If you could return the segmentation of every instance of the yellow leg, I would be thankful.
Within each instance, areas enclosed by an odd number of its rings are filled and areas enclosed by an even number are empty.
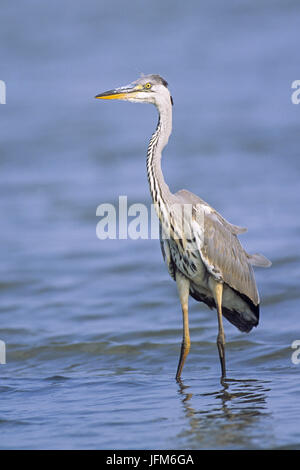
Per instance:
[[[189,286],[189,280],[182,275],[178,271],[176,274],[176,281],[179,295],[182,309],[183,319],[183,337],[182,341],[180,357],[177,370],[176,376],[176,380],[180,379],[182,371],[185,361],[190,349],[189,321],[188,320],[188,308]]]
[[[217,309],[218,321],[218,330],[217,343],[222,373],[222,378],[226,376],[225,357],[225,336],[223,327],[222,314],[222,304],[223,284],[219,282],[214,281],[213,286],[213,293]]]

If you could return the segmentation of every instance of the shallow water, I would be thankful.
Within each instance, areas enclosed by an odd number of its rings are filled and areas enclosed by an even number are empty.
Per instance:
[[[7,83],[7,105],[0,105],[0,203],[1,225],[0,306],[1,324],[0,339],[6,343],[6,364],[1,365],[0,412],[1,448],[199,449],[300,448],[300,427],[299,382],[300,366],[291,361],[293,340],[300,340],[299,315],[299,201],[299,107],[291,103],[291,83],[300,78],[297,51],[299,6],[297,2],[218,2],[152,2],[151,8],[136,0],[128,4],[115,0],[105,4],[96,1],[41,4],[33,0],[16,5],[2,1],[0,23],[1,79]],[[192,300],[190,305],[191,349],[180,385],[174,381],[181,340],[181,315],[174,282],[168,277],[157,240],[99,240],[96,236],[96,207],[103,202],[117,204],[119,195],[128,195],[128,205],[137,202],[151,205],[145,169],[146,146],[157,121],[155,108],[124,103],[102,103],[92,98],[99,92],[135,80],[141,72],[162,74],[169,82],[175,103],[173,135],[165,152],[163,167],[170,189],[188,188],[214,206],[232,223],[248,227],[249,232],[239,238],[250,252],[262,252],[273,261],[272,269],[255,271],[262,301],[260,325],[247,336],[225,322],[228,379],[222,386],[216,344],[217,324],[216,313]]]

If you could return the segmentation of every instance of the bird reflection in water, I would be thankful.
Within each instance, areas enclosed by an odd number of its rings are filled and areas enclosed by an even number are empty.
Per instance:
[[[181,399],[186,419],[187,427],[179,433],[178,437],[187,441],[187,447],[192,448],[253,448],[259,446],[257,439],[262,440],[263,436],[256,436],[257,423],[262,417],[266,418],[270,413],[267,409],[266,400],[269,389],[266,381],[251,379],[238,380],[232,379],[221,380],[221,389],[208,393],[192,393],[192,386],[185,384],[182,380],[178,381],[178,393]]]

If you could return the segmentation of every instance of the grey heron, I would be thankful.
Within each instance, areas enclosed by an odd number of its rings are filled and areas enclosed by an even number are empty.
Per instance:
[[[160,223],[160,240],[162,253],[170,276],[176,281],[183,317],[183,336],[179,361],[175,379],[180,380],[183,367],[190,348],[190,341],[188,311],[188,300],[190,296],[217,310],[218,329],[217,344],[221,367],[221,377],[224,378],[226,373],[225,360],[225,339],[222,315],[242,332],[248,332],[259,323],[259,298],[252,266],[269,267],[271,262],[261,254],[250,255],[243,248],[237,236],[248,229],[231,224],[206,202],[187,190],[181,190],[173,194],[166,183],[161,168],[162,151],[168,142],[172,128],[172,109],[173,101],[166,80],[156,74],[143,76],[131,84],[98,94],[95,98],[102,99],[115,99],[141,103],[151,103],[156,106],[159,116],[157,127],[150,140],[147,155],[147,172],[151,195]]]

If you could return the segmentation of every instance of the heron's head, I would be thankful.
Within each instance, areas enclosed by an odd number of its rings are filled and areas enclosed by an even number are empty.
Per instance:
[[[131,84],[114,89],[97,95],[95,98],[100,99],[113,99],[124,100],[134,102],[151,103],[155,105],[159,108],[164,105],[168,105],[173,104],[173,101],[169,91],[167,81],[158,75],[153,74],[151,75],[145,75],[140,78]]]

